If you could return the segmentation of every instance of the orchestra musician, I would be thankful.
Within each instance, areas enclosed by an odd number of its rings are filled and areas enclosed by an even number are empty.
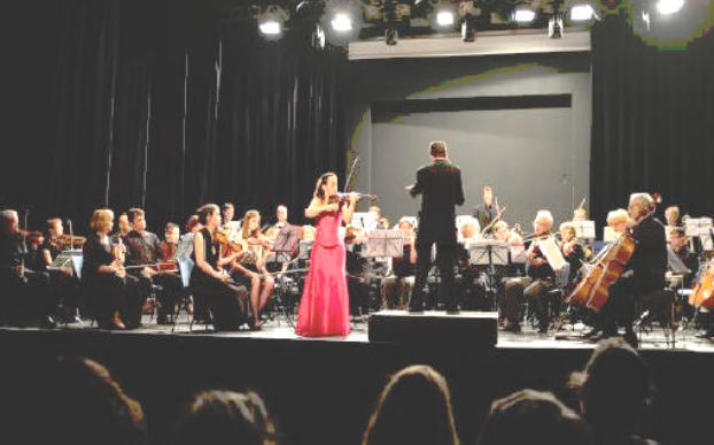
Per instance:
[[[198,306],[205,304],[212,313],[214,328],[219,331],[238,330],[247,318],[247,311],[244,303],[247,298],[247,289],[241,285],[229,283],[230,275],[222,268],[234,261],[240,253],[236,251],[225,257],[221,257],[219,247],[215,241],[216,230],[221,224],[220,208],[215,204],[205,204],[196,211],[202,228],[194,233],[194,247],[192,256],[195,266],[192,271],[190,286]]]
[[[680,227],[680,210],[678,206],[670,206],[665,209],[664,214],[666,222],[665,229],[667,242],[670,243],[671,239],[672,232],[675,228]]]
[[[526,253],[528,264],[527,277],[510,278],[506,280],[504,292],[502,296],[501,309],[504,320],[504,331],[520,332],[521,308],[521,301],[525,296],[533,309],[538,321],[538,329],[541,334],[547,332],[549,322],[548,311],[549,302],[546,293],[553,288],[555,280],[554,272],[538,245],[537,241],[532,240]],[[554,221],[551,212],[547,210],[539,210],[533,222],[534,232],[534,238],[544,238],[550,236]]]
[[[127,212],[122,212],[118,218],[118,231],[111,236],[112,242],[117,242],[119,238],[123,238],[128,234],[131,229],[131,226]]]
[[[193,248],[195,233],[201,230],[201,226],[199,220],[198,214],[194,214],[189,217],[185,226],[185,233],[180,236],[176,256],[178,260],[190,260],[193,252]]]
[[[96,209],[92,214],[89,225],[92,231],[88,236],[83,248],[82,280],[87,294],[91,300],[90,306],[100,328],[107,329],[137,328],[140,324],[143,296],[140,291],[137,278],[127,274],[124,268],[125,247],[120,237],[116,244],[112,242],[109,236],[113,226],[114,214],[110,209]]]
[[[683,227],[675,227],[670,233],[670,244],[673,251],[691,272],[686,274],[682,279],[681,283],[682,287],[689,289],[693,288],[693,281],[700,266],[698,255],[689,249],[688,238]]]
[[[634,347],[639,343],[633,329],[633,324],[635,316],[635,299],[647,296],[654,292],[663,290],[665,285],[665,274],[667,266],[667,252],[664,226],[653,216],[656,206],[654,199],[648,193],[633,193],[630,198],[628,209],[629,220],[627,224],[636,245],[635,249],[625,271],[617,282],[610,287],[608,299],[600,312],[603,333],[603,337],[617,336],[617,324],[623,325],[625,329],[624,339]]]
[[[234,221],[233,219],[235,215],[235,209],[234,204],[230,202],[225,202],[222,207],[222,221],[221,230],[228,235],[229,240],[238,240],[240,237],[241,224],[240,221]]]
[[[476,218],[482,228],[489,226],[497,215],[497,210],[494,205],[493,200],[494,200],[492,187],[487,185],[483,187],[482,198],[483,196],[483,202],[474,208],[473,217]],[[493,227],[487,231],[488,233],[492,233]]]
[[[478,220],[472,217],[463,222],[459,229],[459,269],[462,279],[461,286],[463,286],[464,294],[463,304],[468,305],[468,309],[482,310],[486,310],[490,304],[486,300],[486,288],[482,279],[482,272],[487,271],[484,266],[470,265],[470,256],[468,248],[470,244],[482,239],[481,230]]]
[[[62,309],[59,315],[62,320],[66,322],[82,322],[79,313],[79,301],[78,282],[72,268],[66,268],[59,270],[53,270],[49,271],[51,289],[56,295],[55,299],[58,301]],[[52,265],[54,259],[70,246],[67,242],[67,238],[64,235],[64,228],[61,218],[53,218],[47,221],[48,227],[48,234],[42,247],[43,270]]]
[[[162,288],[157,294],[159,307],[156,321],[160,324],[171,323],[170,316],[173,312],[173,308],[180,298],[183,287],[182,282],[173,263],[175,259],[175,246],[170,256],[168,269],[162,270],[160,263],[162,259],[162,244],[157,235],[147,230],[145,214],[144,209],[132,208],[127,211],[132,230],[124,236],[123,241],[127,248],[126,266],[145,266],[141,268],[131,269],[129,273],[138,279],[141,292],[144,297],[148,297],[152,291],[154,283]],[[178,226],[172,224],[171,230],[178,232]]]
[[[464,196],[460,169],[449,161],[446,142],[436,141],[430,144],[430,164],[418,170],[416,183],[406,188],[412,196],[422,195],[418,234],[416,242],[417,258],[414,289],[409,304],[409,311],[418,312],[423,311],[424,289],[428,272],[430,268],[431,251],[432,245],[437,244],[437,262],[440,272],[441,280],[440,291],[448,313],[458,313],[458,306],[453,290],[454,264],[457,252],[457,239],[455,225],[455,205],[463,205],[465,200]]]
[[[344,241],[346,252],[346,266],[348,290],[350,306],[350,313],[355,314],[366,313],[369,305],[369,299],[370,281],[366,274],[368,260],[361,255],[364,244],[364,232],[360,227],[350,224],[345,229]]]
[[[624,209],[616,209],[609,212],[607,216],[607,223],[609,227],[613,230],[615,234],[623,234],[628,230],[629,216],[628,211]]]
[[[417,250],[415,246],[416,240],[416,233],[412,223],[407,218],[401,218],[397,226],[401,233],[404,241],[402,256],[390,258],[389,263],[387,276],[382,282],[381,296],[382,300],[382,306],[390,309],[397,308],[401,309],[405,307],[414,284],[417,258]]]
[[[560,225],[559,230],[561,237],[560,249],[563,256],[569,265],[568,288],[575,278],[585,259],[585,251],[583,247],[576,238],[576,230],[574,224],[567,222],[565,222]]]
[[[494,234],[494,238],[500,241],[506,242],[510,246],[521,246],[524,244],[523,239],[515,230],[510,230],[507,222],[500,220],[494,224],[493,229]]]
[[[271,245],[270,241],[260,231],[260,213],[256,210],[248,210],[243,219],[241,238],[244,250],[231,264],[235,279],[250,288],[250,297],[253,319],[253,327],[257,329],[261,327],[260,315],[273,294],[274,286],[274,278],[267,272],[266,261]]]
[[[51,328],[55,326],[55,321],[52,315],[57,306],[49,287],[49,277],[47,273],[30,269],[26,265],[28,251],[25,240],[27,234],[19,228],[19,220],[17,211],[10,209],[0,211],[0,293],[3,299],[0,309],[0,318],[5,318],[6,322],[23,324],[28,320],[39,321],[41,327]]]

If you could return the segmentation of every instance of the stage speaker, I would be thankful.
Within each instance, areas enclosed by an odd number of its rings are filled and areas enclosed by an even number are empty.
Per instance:
[[[406,311],[390,310],[384,310],[371,315],[369,319],[368,336],[370,342],[380,342],[416,345],[422,344],[467,347],[493,348],[497,342],[497,312],[477,312],[463,311],[457,314],[448,314],[443,311],[428,311],[421,313],[410,313]]]

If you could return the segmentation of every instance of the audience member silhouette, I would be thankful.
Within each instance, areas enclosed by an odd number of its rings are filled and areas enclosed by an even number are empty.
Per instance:
[[[597,444],[617,445],[624,444],[653,444],[657,442],[641,438],[635,435],[643,413],[649,402],[651,391],[649,374],[646,364],[634,349],[619,338],[610,338],[599,343],[582,373],[574,373],[572,379],[578,389],[581,412],[594,431]]]
[[[451,403],[451,398],[447,383],[443,376],[431,367],[424,365],[413,365],[399,371],[391,377],[381,394],[376,408],[370,419],[363,437],[363,445],[409,444],[414,445],[457,445],[459,442],[455,427]]]
[[[594,443],[592,433],[585,421],[574,411],[567,407],[552,394],[527,389],[512,394],[506,397],[493,402],[490,414],[485,421],[476,445],[507,445],[530,444],[568,445],[589,445]]]
[[[174,444],[181,445],[208,444],[213,445],[272,445],[277,444],[276,428],[269,417],[263,401],[259,395],[253,392],[241,393],[229,391],[212,390],[197,394],[190,404],[186,413],[177,426]]]
[[[73,359],[60,358],[47,371],[43,398],[44,402],[40,404],[40,416],[43,420],[42,425],[36,432],[47,439],[56,443],[120,445],[138,445],[147,443],[147,437],[143,411],[140,403],[126,395],[121,387],[102,364],[87,358]]]

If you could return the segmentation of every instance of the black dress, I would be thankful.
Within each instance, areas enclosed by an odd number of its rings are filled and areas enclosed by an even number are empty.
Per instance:
[[[74,274],[69,275],[57,270],[49,270],[50,287],[55,300],[59,302],[60,308],[59,316],[70,322],[76,314],[79,308],[79,282]],[[41,247],[40,252],[48,251],[53,260],[63,252],[60,244],[51,242],[49,235]],[[46,270],[46,265],[42,261],[43,270]]]
[[[110,265],[114,260],[111,250],[111,245],[108,236],[103,243],[95,232],[88,236],[83,249],[83,255],[82,278],[89,311],[93,313],[100,327],[105,328],[110,328],[115,311],[119,311],[122,320],[127,328],[134,328],[140,325],[143,298],[139,292],[137,279],[129,275],[122,277],[114,273],[99,273],[99,267],[103,265]]]
[[[195,249],[191,256],[195,264],[190,278],[190,287],[197,305],[205,304],[210,310],[213,316],[213,323],[216,330],[237,330],[242,323],[247,319],[247,289],[243,286],[224,282],[204,272],[196,263]],[[200,231],[204,240],[204,259],[212,268],[217,269],[219,255],[218,248],[213,242],[210,231],[205,228]]]

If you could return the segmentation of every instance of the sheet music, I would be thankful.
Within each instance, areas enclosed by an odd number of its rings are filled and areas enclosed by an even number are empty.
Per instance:
[[[366,243],[365,248],[362,253],[364,257],[399,257],[403,256],[404,239],[401,230],[375,230],[366,234]]]
[[[555,241],[554,237],[549,237],[537,241],[537,244],[543,254],[554,271],[558,271],[562,269],[566,263],[566,262],[558,246]]]

